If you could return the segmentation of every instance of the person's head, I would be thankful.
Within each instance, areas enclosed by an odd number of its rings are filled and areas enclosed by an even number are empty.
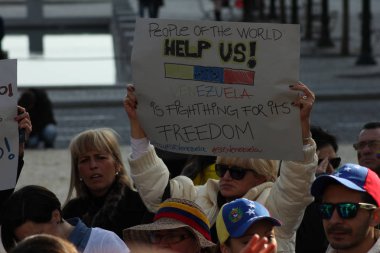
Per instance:
[[[216,174],[220,177],[219,186],[221,195],[228,200],[231,200],[242,197],[253,187],[269,181],[274,182],[277,177],[277,162],[273,160],[269,160],[237,157],[217,157],[215,168]]]
[[[374,171],[380,176],[380,122],[369,122],[364,125],[361,130],[359,134],[357,143],[353,145],[355,150],[357,151],[357,155],[358,163],[362,166],[369,168]]]
[[[47,234],[40,234],[36,235],[33,235],[26,238],[18,244],[8,253],[78,253],[74,245],[67,241],[56,236],[51,235]]]
[[[249,200],[244,198],[240,198],[223,205],[217,217],[216,226],[218,238],[220,245],[220,249],[222,253],[237,253],[241,251],[251,239],[254,234],[257,234],[261,237],[267,237],[268,240],[277,246],[274,234],[274,226],[281,226],[281,223],[276,219],[270,216],[269,212],[263,205],[258,202]]]
[[[316,143],[317,148],[318,162],[318,166],[322,163],[324,159],[328,159],[327,167],[325,168],[326,173],[330,174],[339,167],[341,161],[341,157],[337,157],[338,146],[337,142],[336,137],[331,134],[318,126],[312,126],[310,129],[312,136]]]
[[[24,91],[21,95],[18,101],[18,105],[22,106],[23,107],[27,110],[29,111],[35,106],[36,102],[37,99],[35,94],[32,89],[27,89],[29,90]]]
[[[130,248],[138,247],[142,244],[149,242],[153,249],[160,250],[166,249],[174,252],[189,253],[207,252],[213,250],[216,245],[211,240],[210,225],[207,217],[200,207],[193,202],[183,199],[170,198],[161,203],[152,223],[132,227],[124,230],[123,232],[123,236],[126,243]]]
[[[312,185],[311,190],[312,195],[321,199],[318,210],[323,220],[323,224],[326,236],[331,246],[337,250],[352,250],[349,252],[366,252],[375,243],[374,227],[380,223],[380,211],[379,207],[380,201],[380,180],[376,173],[365,167],[354,164],[346,164],[330,175],[324,175],[317,178]]]
[[[2,219],[1,234],[3,246],[7,251],[16,245],[16,243],[31,235],[43,233],[59,236],[60,234],[60,225],[63,221],[61,213],[61,205],[56,195],[47,189],[41,186],[29,185],[31,186],[26,186],[14,192],[4,204],[1,215]]]
[[[71,176],[68,196],[66,201],[70,200],[74,187],[78,197],[87,197],[88,195],[99,196],[104,196],[116,180],[132,188],[131,184],[122,160],[122,157],[116,133],[112,129],[106,128],[100,128],[98,129],[92,129],[81,132],[73,138],[69,146],[71,154]]]

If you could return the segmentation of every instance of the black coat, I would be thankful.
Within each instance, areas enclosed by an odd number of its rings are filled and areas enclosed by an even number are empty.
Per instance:
[[[95,197],[85,199],[77,198],[70,200],[63,209],[63,218],[69,218],[78,217],[82,219],[88,227],[98,227],[115,232],[122,239],[122,231],[127,228],[145,223],[148,223],[152,221],[154,214],[149,212],[142,201],[138,193],[126,187],[124,189],[124,194],[117,204],[115,212],[111,216],[111,211],[105,213],[107,214],[103,222],[98,220],[96,222],[94,218],[102,208],[104,208],[106,197],[95,198]]]
[[[296,238],[296,253],[325,253],[328,246],[328,242],[326,237],[324,231],[322,220],[317,210],[318,202],[314,201],[306,208],[303,219],[297,231]]]
[[[9,189],[0,191],[0,208],[2,209],[4,203],[14,191],[14,188]],[[16,183],[17,183],[19,176],[21,172],[22,168],[24,164],[23,158],[19,157],[18,162],[18,167]],[[0,217],[0,225],[2,222],[2,217]],[[0,211],[1,213],[2,211],[2,210]]]

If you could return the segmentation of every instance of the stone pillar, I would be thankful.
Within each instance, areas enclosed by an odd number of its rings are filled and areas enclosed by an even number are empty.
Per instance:
[[[32,23],[37,21],[41,21],[43,18],[43,0],[27,0],[27,16],[28,20]],[[42,54],[43,52],[43,32],[39,30],[33,29],[31,29],[29,33],[28,31],[29,43],[29,51],[32,53],[37,53]]]

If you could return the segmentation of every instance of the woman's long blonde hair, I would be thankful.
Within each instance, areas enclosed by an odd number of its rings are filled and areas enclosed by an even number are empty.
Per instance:
[[[83,131],[74,137],[71,141],[69,147],[71,155],[71,173],[69,189],[65,204],[72,198],[74,187],[76,192],[76,197],[88,197],[89,192],[85,184],[81,182],[78,170],[78,160],[81,155],[89,151],[93,150],[105,152],[111,155],[119,168],[119,173],[115,180],[116,180],[132,189],[133,187],[130,179],[127,173],[123,162],[119,144],[118,141],[118,134],[113,130],[109,128],[100,128],[96,129],[91,129]]]

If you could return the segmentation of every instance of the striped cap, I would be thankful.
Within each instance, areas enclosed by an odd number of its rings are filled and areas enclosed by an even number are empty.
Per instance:
[[[203,248],[216,246],[211,241],[210,224],[207,217],[200,207],[193,202],[185,199],[170,198],[160,204],[159,209],[154,217],[154,221],[149,224],[135,226],[124,230],[123,233],[124,240],[128,243],[139,241],[148,241],[150,231],[153,231],[175,229],[183,227],[189,229],[195,237],[202,249]]]
[[[159,209],[154,218],[154,221],[164,218],[175,219],[173,220],[180,221],[196,230],[203,235],[206,239],[211,240],[210,229],[210,224],[205,214],[201,210],[199,206],[192,202],[182,199],[178,200],[172,199],[170,201],[166,201],[161,204]]]

